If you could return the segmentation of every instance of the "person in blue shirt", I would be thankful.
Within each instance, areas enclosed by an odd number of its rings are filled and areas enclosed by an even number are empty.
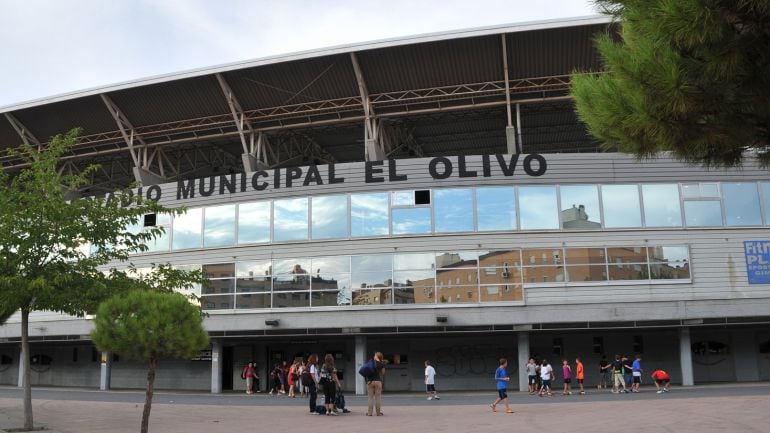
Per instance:
[[[496,412],[496,405],[502,401],[505,405],[506,409],[506,413],[513,413],[513,411],[509,405],[507,393],[507,385],[510,380],[506,372],[507,362],[507,358],[501,358],[499,361],[499,366],[495,373],[495,379],[497,386],[498,398],[490,405],[493,412]]]
[[[632,392],[638,393],[641,383],[641,379],[643,371],[641,367],[641,355],[637,354],[632,364],[632,371],[633,377]]]

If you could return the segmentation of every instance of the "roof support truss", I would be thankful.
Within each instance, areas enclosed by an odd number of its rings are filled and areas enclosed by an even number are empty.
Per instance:
[[[101,98],[114,119],[127,146],[134,163],[134,170],[135,180],[143,185],[151,184],[164,183],[168,180],[165,171],[164,162],[162,154],[158,148],[150,148],[128,119],[115,103],[105,94],[100,94]],[[151,168],[154,164],[159,170],[155,173]]]
[[[364,128],[365,134],[364,138],[365,148],[365,161],[382,160],[385,158],[385,151],[380,140],[379,128],[380,124],[379,119],[375,117],[374,107],[373,107],[362,71],[355,53],[351,52],[350,55],[352,64],[356,78],[359,91],[364,112]]]
[[[42,147],[40,141],[14,116],[10,113],[4,113],[6,118],[15,130],[19,135],[24,143],[29,146],[35,146],[39,151]]]

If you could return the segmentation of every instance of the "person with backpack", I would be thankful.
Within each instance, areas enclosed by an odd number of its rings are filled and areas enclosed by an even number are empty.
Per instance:
[[[363,365],[359,370],[359,374],[365,378],[367,385],[367,416],[371,416],[374,408],[378,417],[384,415],[381,409],[381,396],[383,385],[383,380],[385,372],[385,365],[382,352],[376,352],[373,358]]]
[[[303,379],[303,385],[308,386],[309,404],[310,413],[312,414],[316,413],[317,399],[317,390],[319,377],[318,360],[318,354],[311,354],[308,360],[307,372],[305,372],[307,379]]]
[[[339,385],[339,381],[333,355],[331,354],[325,354],[324,363],[320,370],[319,376],[320,376],[319,384],[322,389],[324,394],[325,414],[328,416],[336,416],[335,405],[335,399]]]

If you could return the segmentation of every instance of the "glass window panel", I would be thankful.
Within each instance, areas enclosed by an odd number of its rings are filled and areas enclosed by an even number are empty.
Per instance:
[[[398,254],[394,255],[393,269],[396,270],[421,269],[433,269],[435,266],[433,253],[419,253],[417,254]]]
[[[722,183],[722,189],[727,226],[745,226],[762,225],[762,221],[760,209],[759,197],[756,183]]]
[[[473,205],[472,190],[468,188],[466,189],[438,189],[433,191],[435,223],[435,232],[469,232],[474,230],[473,213]]]
[[[258,276],[260,277],[238,278],[236,281],[236,288],[237,292],[241,293],[246,292],[262,292],[271,290],[271,278],[267,276]]]
[[[238,244],[252,243],[270,242],[271,203],[268,201],[262,202],[246,203],[238,205]]]
[[[539,229],[559,229],[559,223],[556,188],[552,186],[528,186],[526,187],[519,187],[519,198],[522,230]]]
[[[436,266],[439,268],[465,268],[470,267],[475,268],[478,263],[478,259],[479,251],[451,251],[449,252],[440,252],[436,253]]]
[[[389,212],[388,193],[370,193],[368,194],[355,194],[351,195],[351,226],[352,236],[358,237],[369,236],[381,236],[389,234],[389,223],[388,216]]]
[[[311,290],[315,291],[320,290],[349,290],[351,287],[351,279],[350,274],[317,274],[311,277]]]
[[[164,231],[157,236],[156,238],[148,240],[146,244],[148,248],[148,252],[168,251],[170,243],[170,234],[171,230],[170,227],[166,227]]]
[[[606,228],[631,227],[641,227],[641,215],[639,195],[639,190],[637,185],[601,185],[604,216],[604,223]]]
[[[410,190],[411,191],[396,191],[392,193],[392,206],[413,206],[415,203],[414,195],[414,191]]]
[[[519,266],[521,259],[521,253],[519,249],[512,250],[490,251],[481,254],[479,258],[480,266],[482,270],[489,267],[493,268],[506,267],[510,268]]]
[[[616,264],[620,260],[626,263],[647,263],[647,247],[613,247],[611,248],[607,248],[608,263],[611,265]]]
[[[515,191],[514,187],[489,187],[487,188],[476,188],[476,195],[477,224],[479,231],[514,230],[517,228],[516,215],[516,206]]]
[[[478,286],[475,285],[471,286],[459,286],[439,287],[437,291],[438,295],[438,302],[441,303],[454,304],[477,303],[479,302],[479,291]]]
[[[483,286],[480,287],[480,298],[481,302],[519,301],[523,301],[523,292],[521,284],[499,284],[501,285]]]
[[[215,279],[213,280],[209,280],[207,284],[202,288],[202,294],[213,294],[234,293],[234,279]]]
[[[667,262],[688,261],[689,257],[688,246],[658,246],[649,248],[650,262]]]
[[[719,197],[719,189],[717,183],[700,183],[700,192],[702,197]]]
[[[700,198],[700,189],[699,184],[695,183],[696,184],[682,184],[682,194],[684,198]]]
[[[617,265],[612,264],[608,267],[609,271],[609,280],[648,280],[649,272],[647,263],[624,263]]]
[[[435,284],[434,280],[435,274],[433,270],[414,270],[412,271],[395,271],[393,274],[393,285],[396,286],[423,287],[431,287]]]
[[[391,289],[371,289],[369,290],[357,290],[352,292],[352,305],[391,305],[393,302]]]
[[[526,267],[522,269],[523,275],[523,279],[525,284],[561,283],[565,281],[564,270],[562,266],[540,266],[536,267]]]
[[[202,286],[200,283],[194,283],[191,288],[187,288],[175,289],[175,291],[183,294],[186,296],[190,295],[201,296]],[[201,265],[197,264],[188,264],[184,265],[174,265],[172,268],[189,272],[194,271],[201,271]]]
[[[599,281],[605,281],[607,278],[606,265],[575,265],[566,267],[567,277],[567,281],[574,282]]]
[[[310,292],[285,292],[275,293],[274,291],[272,298],[273,308],[293,308],[310,307]]]
[[[309,274],[310,264],[310,259],[304,258],[293,258],[291,259],[277,259],[273,261],[273,275],[284,275],[288,274],[291,275],[300,274],[305,275]]]
[[[722,226],[722,219],[721,204],[717,199],[713,201],[685,201],[684,205],[686,225],[689,227],[711,227]]]
[[[271,260],[263,260],[261,261],[256,261],[240,262],[236,263],[236,276],[241,277],[266,276],[271,275]]]
[[[343,195],[335,196],[321,196],[312,198],[312,239],[343,238],[348,237],[348,209],[347,196]]]
[[[393,258],[392,255],[383,254],[381,255],[369,255],[353,256],[351,260],[353,272],[363,272],[382,271],[384,270],[391,271],[393,267],[392,262]]]
[[[567,265],[586,264],[603,264],[606,262],[605,257],[605,252],[604,248],[565,248],[565,261]]]
[[[682,227],[682,220],[680,204],[679,190],[677,184],[644,184],[642,188],[644,207],[645,223],[647,227]]]
[[[541,248],[537,249],[522,249],[523,265],[527,266],[532,265],[555,265],[563,263],[563,252],[561,248]]]
[[[351,276],[351,287],[356,289],[369,288],[390,287],[392,284],[392,271],[368,272],[358,272],[354,270]]]
[[[426,287],[400,288],[394,289],[395,295],[395,303],[398,304],[412,303],[419,304],[435,304],[436,300],[435,295],[436,295],[436,291],[435,287]]]
[[[392,232],[394,235],[403,234],[422,234],[431,233],[431,212],[430,208],[425,207],[421,208],[396,208],[392,209]]]
[[[477,284],[478,280],[477,268],[459,268],[457,269],[441,269],[436,272],[436,284],[440,287],[444,286]]]
[[[205,278],[226,278],[234,276],[234,267],[235,267],[233,263],[225,263],[221,264],[207,264],[202,266],[202,271]]]
[[[352,301],[352,295],[350,291],[325,291],[321,292],[311,292],[311,306],[316,307],[341,306],[351,305]]]
[[[273,204],[274,208],[273,225],[273,241],[278,242],[282,241],[303,240],[307,240],[308,236],[308,198],[294,198],[292,199],[275,200]]]
[[[271,307],[271,293],[255,293],[251,294],[236,295],[236,308],[241,309],[262,309]]]
[[[507,267],[495,268],[488,267],[480,269],[480,284],[493,284],[497,285],[502,284],[521,284],[522,278],[521,268],[517,267],[513,267],[505,268]]]
[[[210,247],[229,246],[234,244],[235,240],[235,205],[224,205],[205,208],[204,215],[204,247]]]
[[[760,187],[762,191],[764,207],[765,223],[770,225],[770,182],[763,182]]]
[[[596,185],[566,185],[560,187],[561,203],[561,218],[562,228],[567,229],[601,229],[601,220],[598,193],[598,189]]]
[[[190,248],[201,248],[202,218],[203,212],[202,208],[193,208],[188,210],[185,214],[175,216],[173,223],[173,236],[172,247],[174,250]]]
[[[687,279],[691,278],[688,262],[682,261],[670,261],[672,262],[661,263],[650,263],[650,275],[652,279]]]
[[[202,310],[210,310],[233,309],[233,295],[214,295],[212,296],[202,296],[200,300]]]
[[[350,273],[350,256],[330,256],[328,257],[324,257],[312,258],[312,262],[311,269],[317,274],[327,274]]]
[[[273,291],[285,291],[310,290],[310,276],[307,274],[297,274],[295,275],[289,275],[273,276]]]

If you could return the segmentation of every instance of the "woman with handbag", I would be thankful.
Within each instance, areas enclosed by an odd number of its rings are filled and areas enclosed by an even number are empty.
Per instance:
[[[319,386],[320,384],[324,393],[326,416],[336,416],[335,403],[335,399],[338,387],[340,386],[335,365],[333,354],[326,354],[323,365],[320,372],[320,377]]]

